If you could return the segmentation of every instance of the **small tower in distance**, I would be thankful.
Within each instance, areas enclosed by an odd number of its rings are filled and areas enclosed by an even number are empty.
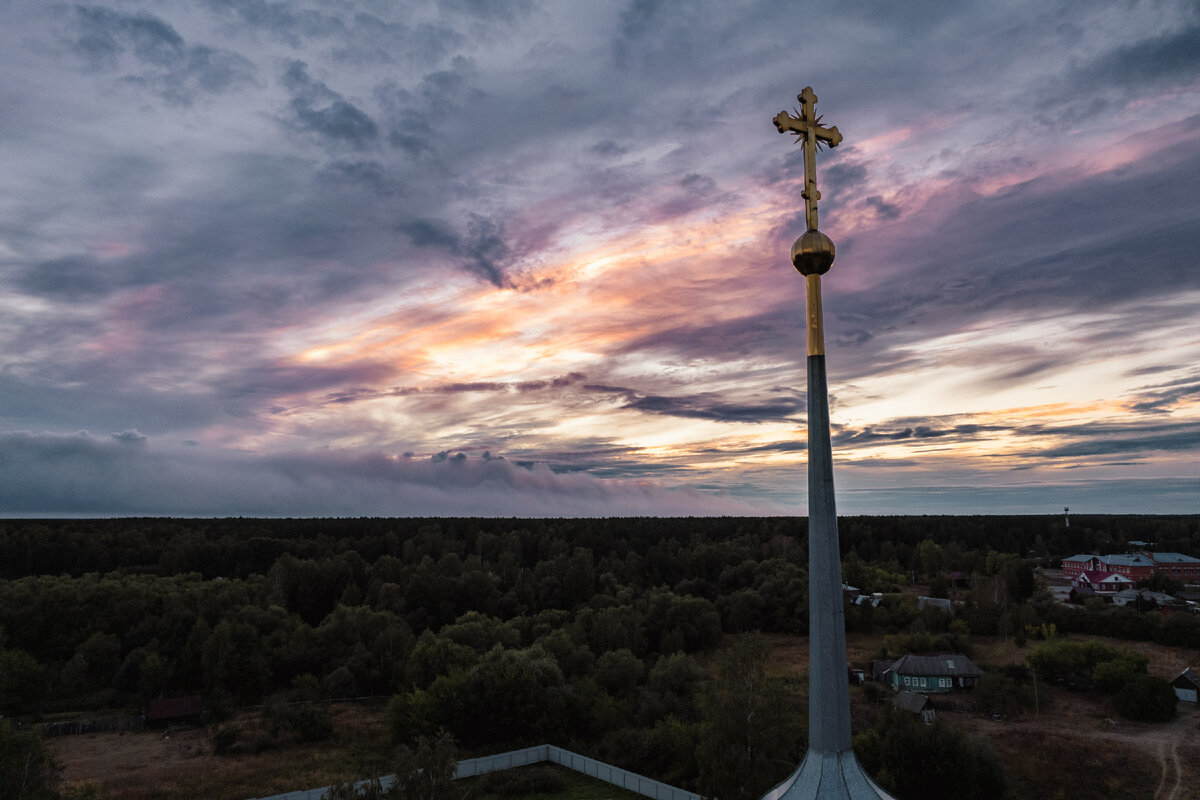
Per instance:
[[[1064,523],[1065,527],[1069,527],[1070,524],[1069,519],[1069,507],[1064,507]]]

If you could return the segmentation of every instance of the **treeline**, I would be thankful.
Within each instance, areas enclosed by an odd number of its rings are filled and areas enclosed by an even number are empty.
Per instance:
[[[804,544],[805,518],[634,518],[557,520],[360,518],[356,519],[134,519],[0,520],[0,579],[42,574],[73,575],[118,571],[168,575],[196,572],[206,579],[265,574],[282,554],[310,560],[355,551],[369,564],[386,554],[410,560],[414,557],[495,553],[497,537],[518,536],[520,549],[513,552],[523,564],[557,542],[624,559],[632,552],[650,562],[642,566],[648,579],[670,584],[686,577],[680,565],[666,563],[669,548],[688,548],[696,540],[718,544],[746,537],[759,544],[780,537]],[[1060,516],[970,516],[842,517],[839,522],[842,555],[854,553],[865,562],[892,566],[901,574],[918,567],[920,544],[929,541],[943,547],[947,568],[969,573],[982,570],[988,552],[1009,553],[1048,561],[1081,552],[1113,553],[1130,549],[1129,541],[1151,541],[1159,551],[1200,552],[1200,516],[1072,515],[1069,528]]]

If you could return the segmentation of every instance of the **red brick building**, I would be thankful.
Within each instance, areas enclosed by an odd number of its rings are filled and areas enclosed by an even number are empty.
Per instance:
[[[1134,583],[1158,573],[1163,573],[1170,577],[1185,583],[1200,583],[1200,559],[1178,553],[1156,552],[1147,551],[1128,554],[1115,554],[1106,556],[1081,554],[1062,559],[1062,567],[1065,576],[1074,579],[1084,572],[1106,572],[1124,576]]]

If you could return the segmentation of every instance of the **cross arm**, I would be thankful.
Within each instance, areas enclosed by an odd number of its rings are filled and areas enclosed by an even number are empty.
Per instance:
[[[802,136],[806,135],[810,128],[814,130],[817,139],[825,142],[831,147],[835,147],[841,142],[843,137],[836,126],[826,128],[801,118],[792,117],[787,111],[781,111],[772,120],[780,133],[790,132]]]

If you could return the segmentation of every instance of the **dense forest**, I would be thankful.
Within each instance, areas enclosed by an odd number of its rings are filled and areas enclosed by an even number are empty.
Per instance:
[[[767,647],[757,633],[807,634],[806,522],[802,517],[548,520],[492,519],[0,520],[0,714],[30,722],[69,712],[143,708],[151,698],[201,694],[213,721],[251,705],[369,696],[389,697],[388,716],[398,743],[447,729],[464,753],[481,753],[549,741],[727,800],[757,796],[794,767],[805,746],[803,677],[762,679]],[[1061,517],[931,517],[845,517],[839,522],[846,580],[893,598],[877,607],[847,606],[848,629],[897,635],[897,643],[966,651],[970,635],[1079,631],[1200,648],[1200,616],[1148,614],[1099,604],[1074,613],[1036,593],[1034,570],[1075,552],[1124,552],[1131,540],[1153,541],[1158,549],[1200,554],[1200,517],[1075,516],[1068,528]],[[879,712],[860,751],[895,789],[936,791],[902,769],[912,749],[931,737],[896,715]],[[958,748],[961,769],[937,779],[976,797],[1004,796],[993,757],[972,743],[942,738],[935,746]],[[944,594],[952,570],[972,577],[966,604],[953,620],[899,593],[912,580]],[[320,714],[289,709],[280,722],[301,738],[329,735]]]

